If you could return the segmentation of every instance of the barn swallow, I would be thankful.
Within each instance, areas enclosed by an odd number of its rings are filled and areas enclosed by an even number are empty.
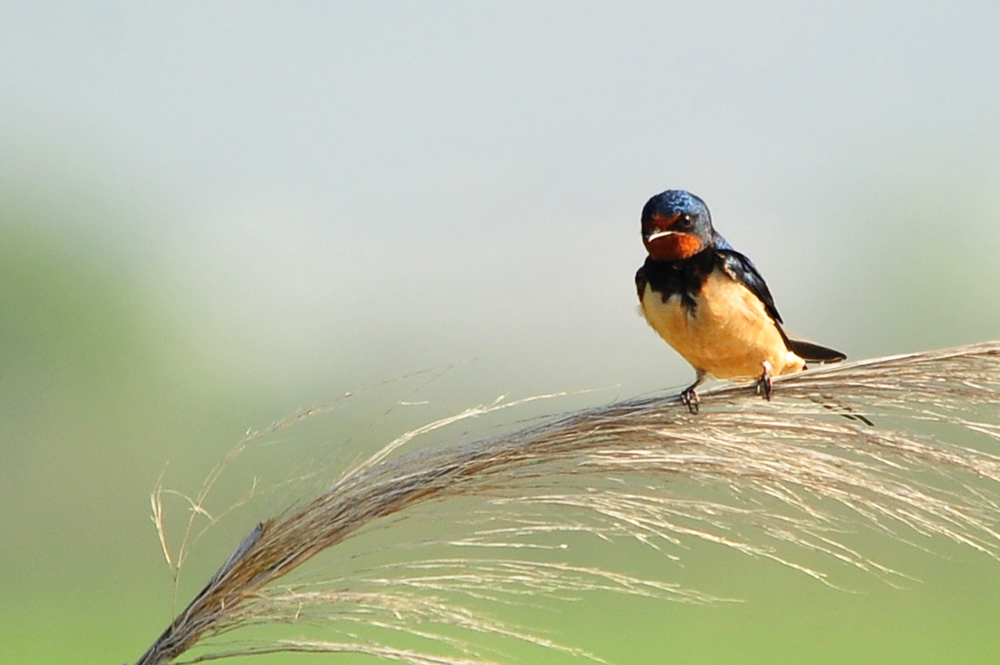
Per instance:
[[[809,342],[790,338],[782,329],[782,321],[766,283],[750,259],[736,250],[713,228],[709,209],[702,199],[686,191],[670,190],[652,197],[644,206],[641,217],[642,239],[649,256],[634,277],[642,312],[652,328],[695,368],[697,380],[681,393],[681,399],[693,414],[698,412],[697,387],[709,376],[730,380],[756,380],[756,390],[769,400],[771,396],[771,378],[804,370],[807,362],[828,363],[847,359],[843,353]]]

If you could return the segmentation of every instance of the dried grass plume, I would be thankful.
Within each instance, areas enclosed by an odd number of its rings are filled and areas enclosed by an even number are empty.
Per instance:
[[[418,650],[370,640],[363,629],[343,641],[291,641],[245,645],[205,652],[188,662],[275,651],[358,653],[414,664],[491,663],[466,635],[491,635],[590,656],[540,636],[541,631],[511,626],[457,602],[461,597],[496,602],[533,595],[572,595],[608,591],[702,602],[706,597],[663,580],[637,578],[620,571],[534,554],[544,534],[589,533],[609,540],[634,539],[665,551],[688,538],[704,540],[777,561],[825,582],[825,571],[793,556],[799,547],[878,575],[893,576],[891,569],[847,545],[838,535],[851,528],[872,528],[893,538],[944,537],[997,558],[1000,553],[1000,456],[991,453],[1000,437],[1000,341],[937,351],[903,355],[824,367],[774,380],[774,402],[763,402],[745,386],[729,386],[702,392],[701,413],[692,416],[675,396],[632,400],[558,417],[510,434],[445,446],[421,446],[414,441],[434,430],[511,405],[507,402],[478,407],[403,435],[332,481],[324,491],[260,522],[136,664],[172,663],[195,646],[245,626],[310,618],[406,633],[418,642],[439,647]],[[416,558],[380,564],[350,578],[308,585],[288,585],[286,576],[324,551],[335,551],[355,535],[382,525],[389,530],[429,516],[425,506],[474,499],[482,519],[451,545],[486,555]],[[215,476],[191,504],[200,511]],[[154,516],[161,522],[159,495],[154,495]],[[171,555],[161,529],[161,545]]]

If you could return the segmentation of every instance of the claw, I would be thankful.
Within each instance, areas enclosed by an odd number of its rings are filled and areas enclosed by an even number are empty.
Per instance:
[[[688,407],[690,414],[696,414],[699,412],[699,406],[700,400],[695,389],[706,379],[707,373],[704,371],[696,368],[696,381],[684,390],[680,395],[680,399],[683,404]]]
[[[756,390],[757,394],[762,394],[765,400],[770,401],[772,393],[772,382],[771,367],[769,362],[765,361],[763,364],[763,373],[757,381],[756,384]]]
[[[690,414],[697,414],[699,411],[699,404],[700,400],[694,386],[691,386],[683,391],[680,396],[681,402],[688,407]]]

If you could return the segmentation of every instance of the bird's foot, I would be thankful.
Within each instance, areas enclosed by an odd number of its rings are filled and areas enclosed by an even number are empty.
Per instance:
[[[772,381],[771,366],[769,362],[765,361],[763,364],[763,373],[757,381],[756,384],[756,392],[764,397],[765,400],[770,401],[772,393]]]
[[[697,414],[699,411],[699,404],[700,400],[695,389],[696,385],[692,385],[683,391],[680,395],[681,402],[686,406],[691,414]]]

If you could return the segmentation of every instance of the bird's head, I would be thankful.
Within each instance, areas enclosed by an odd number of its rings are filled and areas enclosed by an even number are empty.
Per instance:
[[[643,242],[651,258],[660,261],[675,261],[689,258],[711,246],[716,235],[711,223],[711,217],[707,206],[703,200],[687,191],[679,190],[668,190],[653,197],[644,205],[641,218]]]

